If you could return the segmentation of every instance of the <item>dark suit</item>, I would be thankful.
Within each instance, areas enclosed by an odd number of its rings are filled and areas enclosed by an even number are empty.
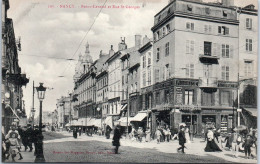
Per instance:
[[[179,133],[178,138],[179,136],[179,145],[180,145],[182,146],[178,148],[178,150],[182,149],[182,153],[184,153],[184,148],[185,146],[184,145],[186,142],[185,134],[184,131],[181,130]]]

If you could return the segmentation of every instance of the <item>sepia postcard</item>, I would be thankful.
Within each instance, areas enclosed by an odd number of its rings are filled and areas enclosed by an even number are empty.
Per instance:
[[[73,163],[77,162],[90,163],[257,163],[257,133],[258,39],[258,0],[253,0],[2,0],[2,63],[2,90],[1,94],[2,110],[2,163],[27,163]]]

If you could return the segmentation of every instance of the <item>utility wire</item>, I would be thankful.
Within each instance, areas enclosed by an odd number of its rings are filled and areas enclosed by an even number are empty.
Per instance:
[[[102,6],[98,13],[93,22],[89,28],[85,35],[81,41],[78,47],[72,56],[71,58],[72,60],[79,49],[81,45],[92,28],[96,21],[96,20],[104,7],[107,1],[108,0],[105,0],[105,1]],[[67,69],[72,65],[70,63],[64,70],[62,74],[60,75],[63,75]]]

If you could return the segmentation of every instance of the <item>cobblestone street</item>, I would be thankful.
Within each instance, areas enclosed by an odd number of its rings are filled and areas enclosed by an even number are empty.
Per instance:
[[[256,160],[250,159],[245,159],[243,153],[239,153],[239,157],[235,159],[232,155],[231,151],[216,152],[208,153],[204,152],[205,142],[201,142],[201,139],[195,139],[193,143],[187,144],[186,154],[179,154],[176,150],[179,146],[177,141],[170,141],[170,143],[166,143],[166,142],[158,144],[154,141],[152,141],[149,143],[139,143],[135,141],[131,141],[127,139],[121,139],[121,145],[119,149],[120,154],[113,154],[112,139],[107,139],[103,136],[97,136],[89,137],[84,135],[80,136],[76,139],[72,138],[72,133],[62,132],[63,136],[62,138],[60,134],[58,139],[50,138],[50,140],[45,140],[44,148],[44,154],[47,162],[60,162],[64,161],[71,162],[143,162],[147,163],[160,162],[165,162],[167,163],[172,162],[176,163],[185,162],[192,163],[196,162],[217,163],[239,162],[240,163],[256,163]],[[46,139],[50,134],[55,135],[52,133],[48,133],[45,137]]]

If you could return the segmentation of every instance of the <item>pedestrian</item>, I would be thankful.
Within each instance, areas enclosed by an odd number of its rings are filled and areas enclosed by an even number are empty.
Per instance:
[[[39,126],[37,124],[34,128],[34,129],[30,127],[32,130],[32,132],[28,131],[31,133],[26,135],[30,136],[30,138],[28,138],[28,140],[30,144],[34,143],[34,149],[35,147],[34,153],[35,157],[38,153],[38,137],[40,134]]]
[[[109,125],[107,125],[106,128],[106,139],[109,139],[110,137],[111,129]]]
[[[238,141],[238,134],[233,130],[232,134],[231,135],[232,146],[232,150],[233,156],[237,158],[238,156],[238,151],[239,147],[237,143]]]
[[[161,139],[161,134],[162,136],[160,129],[159,131],[159,126],[156,131],[157,143],[158,145],[160,143]]]
[[[187,126],[185,129],[185,133],[186,143],[190,143],[190,141],[189,128]]]
[[[31,125],[30,124],[25,132],[26,137],[27,141],[27,145],[29,148],[30,149],[29,152],[32,152],[33,149],[32,144],[33,143],[37,142],[34,140],[37,140],[37,135],[34,131]],[[26,152],[27,148],[27,146],[25,150]]]
[[[141,142],[142,142],[143,132],[142,128],[140,127],[139,126],[138,133],[138,141]]]
[[[82,130],[83,129],[79,128],[79,136],[81,136]]]
[[[11,133],[10,136],[11,137],[7,139],[10,141],[10,145],[9,154],[11,154],[12,160],[12,162],[16,162],[15,161],[14,159],[17,154],[21,157],[17,160],[21,160],[23,159],[22,155],[19,150],[20,145],[21,146],[18,141],[18,137],[15,133]]]
[[[74,128],[73,131],[73,136],[76,140],[77,136],[77,128]]]
[[[251,148],[254,142],[252,138],[252,136],[248,135],[247,136],[245,140],[244,145],[245,157],[249,159],[251,155]]]
[[[115,154],[118,154],[118,150],[120,145],[121,132],[120,131],[120,125],[116,125],[115,129],[114,130],[114,134],[113,138],[112,145],[115,146]]]
[[[182,153],[186,153],[184,152],[185,142],[186,144],[185,131],[184,133],[185,127],[184,126],[180,126],[180,130],[178,135],[179,141],[179,145],[180,145],[182,146],[178,148],[177,151],[178,153],[180,149],[181,151],[182,149]]]
[[[146,133],[146,137],[145,141],[148,142],[150,142],[151,138],[151,135],[150,128],[148,127],[145,133]]]
[[[167,128],[166,132],[165,130],[166,135],[166,139],[168,143],[169,142],[171,133],[169,128]]]
[[[173,135],[172,140],[178,139],[178,129],[176,128],[174,128],[172,133]]]
[[[225,138],[224,142],[226,142],[225,148],[226,146],[230,151],[230,149],[232,146],[232,142],[231,133],[228,133],[228,134]]]
[[[215,140],[216,142],[215,136],[214,138],[214,133],[212,129],[208,129],[207,136],[207,142],[206,146],[204,150],[205,152],[209,152],[222,151],[216,143]]]

